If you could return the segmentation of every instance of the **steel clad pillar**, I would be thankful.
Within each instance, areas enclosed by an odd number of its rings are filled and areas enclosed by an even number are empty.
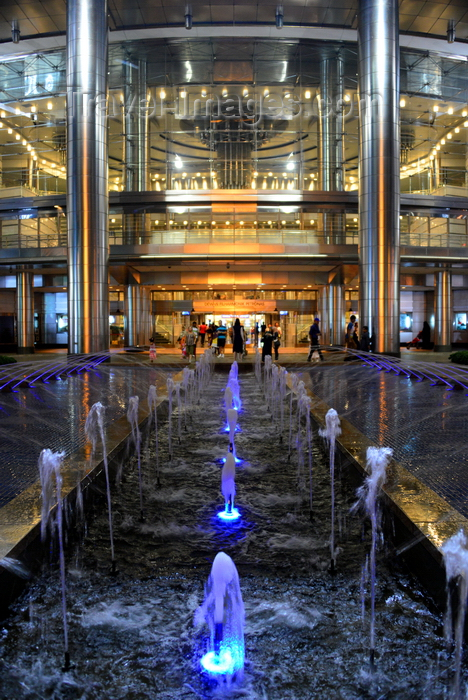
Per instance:
[[[343,345],[344,341],[344,325],[345,321],[344,308],[344,288],[340,281],[335,279],[330,283],[329,290],[329,313],[330,341],[330,345]]]
[[[343,116],[344,81],[344,62],[341,52],[324,47],[320,63],[320,72],[318,136],[318,155],[319,189],[325,191],[342,191],[344,187],[344,139]],[[323,229],[326,243],[343,243],[345,238],[344,214],[337,212],[323,213]]]
[[[321,332],[320,345],[330,345],[330,286],[325,286],[320,288],[319,292],[318,307],[318,316],[320,319],[320,330]]]
[[[148,121],[147,76],[147,62],[130,58],[123,63],[124,97],[124,116],[125,150],[124,154],[125,164],[125,174],[124,185],[126,191],[146,191],[150,189],[149,182]],[[123,238],[125,244],[144,243],[141,239],[145,234],[148,216],[143,212],[124,214],[123,219]]]
[[[33,272],[22,270],[18,270],[16,274],[16,308],[17,330],[17,350],[18,354],[27,354],[34,353],[34,303]]]
[[[108,256],[108,155],[107,132],[107,0],[68,0],[67,5],[67,194],[69,354],[108,351],[109,345]]]
[[[358,19],[358,55],[359,105],[360,114],[359,191],[360,326],[367,325],[373,340],[374,352],[399,355],[399,298],[400,294],[399,275],[400,140],[399,131],[399,51],[398,0],[360,0]]]
[[[149,288],[136,284],[129,284],[127,287],[126,312],[124,333],[125,335],[125,345],[132,347],[149,345],[149,339],[152,333],[150,292]]]
[[[443,270],[435,274],[435,340],[434,351],[450,351],[451,347],[453,323],[452,318],[452,278],[450,270]]]

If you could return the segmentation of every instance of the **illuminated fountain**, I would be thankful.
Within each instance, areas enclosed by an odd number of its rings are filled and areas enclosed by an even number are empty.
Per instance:
[[[468,542],[464,531],[460,530],[442,545],[442,550],[446,572],[447,590],[447,600],[444,629],[446,641],[450,644],[454,635],[455,653],[455,672],[452,691],[452,697],[456,700],[462,699],[467,694],[461,694],[460,686],[462,661],[463,643],[468,592]],[[456,616],[454,630],[452,621],[453,609],[451,587],[456,582],[458,595],[456,605]]]
[[[112,574],[116,572],[113,531],[112,515],[111,494],[108,464],[108,459],[104,429],[104,407],[100,402],[96,402],[91,408],[86,419],[85,426],[85,434],[92,444],[92,450],[94,455],[98,437],[100,438],[102,446],[102,451],[104,468],[106,483],[106,490],[110,541]],[[137,415],[138,413],[138,405],[137,407]],[[81,489],[79,493],[81,495]]]
[[[330,477],[331,485],[331,527],[330,542],[331,572],[335,572],[336,557],[335,546],[335,461],[336,439],[341,433],[341,429],[340,420],[336,410],[331,408],[327,413],[325,418],[326,422],[326,427],[319,431],[320,435],[325,438],[328,444],[329,450]]]
[[[393,452],[390,448],[369,447],[367,451],[367,468],[370,474],[366,478],[364,484],[357,490],[358,500],[354,508],[361,506],[371,521],[371,530],[372,534],[370,556],[370,641],[370,665],[374,667],[375,649],[375,596],[376,574],[376,555],[380,525],[380,511],[378,507],[378,498],[386,479],[386,471],[391,459]]]
[[[155,433],[155,451],[156,473],[156,481],[158,488],[161,486],[159,464],[159,440],[158,429],[157,406],[157,389],[155,385],[150,385],[148,392],[148,406],[150,413],[150,418],[148,430],[150,433],[152,418],[154,415]]]
[[[138,476],[139,486],[140,510],[140,520],[144,521],[143,502],[142,473],[141,470],[141,434],[139,428],[139,396],[134,396],[129,398],[129,403],[127,413],[127,419],[131,426],[132,435],[137,455]]]
[[[199,628],[208,628],[209,636],[204,643],[205,651],[200,661],[202,668],[210,675],[216,677],[222,676],[234,680],[241,680],[244,663],[244,621],[245,615],[238,574],[237,570],[231,558],[223,552],[219,552],[215,557],[205,590],[205,596],[203,604],[198,608],[195,614],[195,626]]]
[[[230,451],[226,457],[222,470],[221,485],[221,489],[225,502],[225,506],[224,510],[218,513],[218,517],[224,520],[230,521],[238,519],[240,516],[238,509],[234,507],[234,499],[236,492],[235,480],[236,468],[235,456]]]
[[[61,610],[63,622],[64,652],[64,664],[63,671],[71,670],[68,636],[68,628],[66,594],[65,559],[64,549],[63,526],[62,481],[61,468],[65,453],[55,453],[48,449],[43,449],[40,454],[38,467],[40,476],[42,499],[41,528],[41,539],[45,540],[48,526],[50,519],[51,510],[56,502],[57,508],[56,528],[58,533],[61,591]]]

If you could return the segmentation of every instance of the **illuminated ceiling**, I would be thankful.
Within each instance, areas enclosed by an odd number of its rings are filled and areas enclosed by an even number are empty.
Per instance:
[[[442,37],[446,35],[448,20],[455,20],[457,39],[468,41],[468,6],[465,0],[401,0],[400,5],[400,30],[407,33]],[[19,0],[10,3],[3,0],[0,4],[0,41],[9,41],[11,37],[11,20],[18,20],[22,38],[40,35],[64,33],[66,26],[66,0]],[[132,28],[184,25],[184,2],[175,3],[171,0],[133,0],[132,4],[126,0],[109,0],[109,23],[111,31]],[[261,0],[254,2],[237,2],[217,0],[211,2],[191,0],[194,26],[216,24],[242,25],[247,23],[274,24],[277,1]],[[284,24],[296,26],[307,25],[356,28],[358,0],[281,0],[284,7]]]

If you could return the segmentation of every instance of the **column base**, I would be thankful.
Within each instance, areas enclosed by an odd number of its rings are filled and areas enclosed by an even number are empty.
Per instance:
[[[453,350],[452,349],[451,345],[434,345],[434,351],[437,352],[450,352]]]
[[[22,355],[30,354],[34,354],[35,350],[33,345],[32,347],[18,347],[16,351],[17,354]]]

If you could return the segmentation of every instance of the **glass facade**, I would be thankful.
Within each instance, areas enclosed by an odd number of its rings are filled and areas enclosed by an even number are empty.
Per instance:
[[[358,187],[358,142],[359,98],[356,80],[356,46],[314,42],[213,40],[152,41],[111,45],[109,60],[109,186],[111,192],[245,189],[268,190],[334,190],[355,191]],[[466,61],[404,49],[401,53],[401,191],[407,193],[467,196],[468,68]],[[0,125],[0,193],[3,198],[66,192],[65,54],[64,50],[0,61]],[[123,227],[147,226],[131,217]]]

